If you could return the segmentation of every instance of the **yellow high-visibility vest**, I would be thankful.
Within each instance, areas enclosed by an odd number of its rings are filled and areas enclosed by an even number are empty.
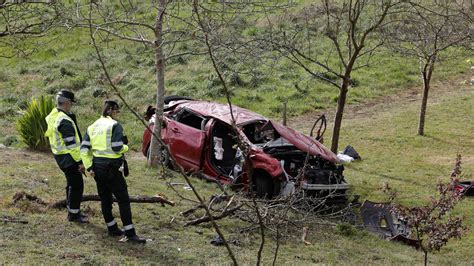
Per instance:
[[[45,131],[45,136],[48,137],[51,149],[53,154],[57,155],[70,154],[73,159],[77,162],[81,161],[80,150],[80,140],[79,136],[78,131],[74,122],[69,116],[55,108],[51,112],[45,119],[47,123],[48,127],[46,133]],[[71,137],[63,138],[62,134],[58,131],[58,127],[63,120],[68,120],[73,125],[75,132],[75,136]],[[66,141],[71,141],[73,140],[68,138],[74,138],[75,142],[74,144],[68,145],[65,144]]]
[[[95,121],[92,125],[88,127],[87,132],[89,136],[90,140],[90,145],[92,149],[92,154],[94,157],[115,158],[121,158],[124,153],[128,151],[128,146],[121,141],[117,142],[112,142],[112,130],[114,125],[118,123],[118,122],[107,116],[108,117],[102,117]],[[123,146],[122,150],[117,152],[112,149],[112,147]]]

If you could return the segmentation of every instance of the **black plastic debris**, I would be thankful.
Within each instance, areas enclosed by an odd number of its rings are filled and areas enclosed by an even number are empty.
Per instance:
[[[210,243],[213,245],[218,246],[220,246],[224,244],[224,242],[220,236],[218,235],[216,235],[211,241]]]
[[[362,205],[360,209],[365,228],[369,231],[376,234],[385,239],[393,241],[397,241],[419,248],[419,241],[408,237],[410,232],[406,222],[402,220],[396,215],[391,212],[390,203],[377,203],[369,201],[365,201]]]
[[[455,182],[454,187],[456,191],[465,195],[466,196],[474,196],[474,181],[457,181],[459,182]]]
[[[343,151],[342,153],[351,157],[355,159],[353,160],[360,160],[362,159],[355,149],[350,145],[347,145]]]

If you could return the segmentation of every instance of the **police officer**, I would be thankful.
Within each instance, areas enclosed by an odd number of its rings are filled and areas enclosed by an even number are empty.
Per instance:
[[[48,127],[45,136],[49,138],[49,143],[55,159],[60,169],[64,172],[67,181],[66,192],[68,215],[68,220],[72,222],[83,223],[89,222],[86,217],[80,213],[80,206],[82,199],[84,186],[81,172],[85,174],[85,169],[81,160],[80,150],[81,136],[77,123],[75,115],[71,113],[72,106],[75,101],[74,94],[66,90],[60,90],[56,96],[56,100],[57,108],[54,108],[46,118]]]
[[[114,236],[121,236],[125,234],[124,240],[139,243],[146,243],[146,239],[137,236],[132,221],[132,216],[129,196],[125,179],[120,169],[124,161],[123,155],[127,152],[129,148],[124,141],[127,142],[121,124],[116,121],[119,111],[119,107],[116,101],[106,100],[104,106],[102,116],[87,128],[87,132],[81,145],[81,153],[82,159],[87,170],[94,178],[96,182],[98,193],[101,199],[101,206],[104,219],[107,226],[109,235]],[[119,229],[117,223],[113,217],[112,210],[113,199],[112,194],[117,199],[124,230]]]

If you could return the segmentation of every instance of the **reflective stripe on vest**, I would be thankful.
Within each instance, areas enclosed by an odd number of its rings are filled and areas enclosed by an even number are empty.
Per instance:
[[[59,155],[68,153],[73,149],[79,146],[80,142],[79,136],[75,124],[71,118],[62,112],[56,110],[58,109],[52,109],[51,116],[48,121],[47,119],[48,127],[52,127],[52,135],[48,137],[49,139],[51,149],[54,154]],[[73,125],[75,132],[75,136],[68,137],[63,139],[61,134],[58,130],[59,125],[63,120],[67,120]],[[64,142],[73,140],[75,139],[77,143],[66,146]],[[51,123],[52,125],[48,124]]]
[[[108,117],[101,117],[88,128],[88,134],[90,139],[90,143],[93,156],[98,157],[115,158],[119,158],[123,155],[112,150],[112,147],[123,145],[123,142],[111,142],[112,136],[112,132],[113,126],[118,122]]]

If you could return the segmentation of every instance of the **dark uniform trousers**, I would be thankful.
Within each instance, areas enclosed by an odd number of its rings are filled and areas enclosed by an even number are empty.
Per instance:
[[[67,205],[71,213],[76,214],[70,210],[75,210],[79,211],[83,193],[84,185],[82,175],[79,171],[79,167],[77,163],[72,165],[65,168],[61,168],[65,175],[67,180],[66,193]]]
[[[112,210],[113,199],[112,195],[114,195],[118,202],[121,219],[125,229],[126,227],[125,234],[128,236],[135,236],[135,229],[131,226],[133,228],[127,228],[127,225],[132,225],[132,218],[129,196],[125,179],[119,169],[120,166],[115,163],[106,163],[102,162],[93,164],[93,169],[95,173],[95,179],[97,186],[98,193],[101,199],[101,207],[103,216],[106,223],[109,224],[114,221]]]

